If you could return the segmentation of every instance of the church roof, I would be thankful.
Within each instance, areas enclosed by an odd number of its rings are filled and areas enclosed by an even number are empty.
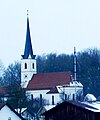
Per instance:
[[[35,56],[37,56],[33,54],[33,52],[31,40],[30,30],[29,23],[29,18],[27,16],[27,26],[26,39],[25,47],[24,51],[24,55],[22,55],[23,59],[28,59],[29,55],[30,55],[32,59],[35,59]]]
[[[49,93],[48,91],[47,94],[54,94],[59,93],[57,87],[53,87],[55,88],[50,89]]]
[[[36,90],[47,89],[51,89],[57,86],[58,85],[66,85],[70,83],[72,81],[71,74],[70,72],[56,72],[52,73],[42,73],[33,75],[32,79],[30,80],[28,86],[27,85],[27,90]]]

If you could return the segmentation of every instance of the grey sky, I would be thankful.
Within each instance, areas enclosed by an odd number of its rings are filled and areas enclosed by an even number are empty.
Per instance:
[[[0,0],[0,18],[1,16],[0,23],[0,58],[4,64],[5,65],[7,65],[15,60],[20,60],[21,58],[21,54],[23,54],[24,50],[25,41],[26,33],[26,26],[27,8],[29,11],[29,15],[31,34],[32,41],[33,45],[34,53],[40,55],[44,53],[48,53],[55,52],[59,54],[64,53],[68,54],[73,53],[73,49],[75,45],[77,49],[77,51],[80,51],[86,48],[88,48],[95,47],[100,48],[100,43],[99,45],[100,37],[100,1],[98,0]]]

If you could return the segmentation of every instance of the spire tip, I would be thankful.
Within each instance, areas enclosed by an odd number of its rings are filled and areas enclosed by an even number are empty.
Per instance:
[[[29,10],[27,10],[27,18],[29,15]]]
[[[74,55],[76,52],[76,47],[74,45]]]

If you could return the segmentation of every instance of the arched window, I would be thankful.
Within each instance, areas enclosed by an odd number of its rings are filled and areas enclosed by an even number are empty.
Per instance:
[[[11,117],[9,117],[8,120],[11,120]]]
[[[32,63],[32,67],[34,70],[34,63]]]
[[[25,63],[25,69],[27,69],[27,63]]]
[[[42,94],[40,94],[40,106],[42,106]]]
[[[54,96],[52,96],[52,105],[54,105]]]

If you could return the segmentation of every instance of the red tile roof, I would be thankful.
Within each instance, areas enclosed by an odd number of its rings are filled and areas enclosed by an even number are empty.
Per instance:
[[[50,89],[58,85],[63,85],[68,84],[72,81],[71,77],[71,73],[69,72],[56,72],[54,73],[45,73],[35,74],[31,80],[30,81],[27,87],[27,90],[35,90],[46,89]]]
[[[0,87],[0,96],[7,96],[8,94],[8,87],[3,86],[5,87]]]
[[[14,90],[16,90],[16,87],[18,91],[18,88],[20,91],[20,85],[19,88],[15,86],[14,85],[12,86],[4,86],[0,87],[0,97],[9,97],[10,93],[11,93],[11,89],[13,89],[13,93],[14,92],[16,92]]]
[[[53,87],[55,88],[50,89],[50,91],[45,94],[53,94],[51,93],[55,94],[59,93],[57,87]]]
[[[6,103],[0,103],[0,111],[2,108],[5,104]]]

